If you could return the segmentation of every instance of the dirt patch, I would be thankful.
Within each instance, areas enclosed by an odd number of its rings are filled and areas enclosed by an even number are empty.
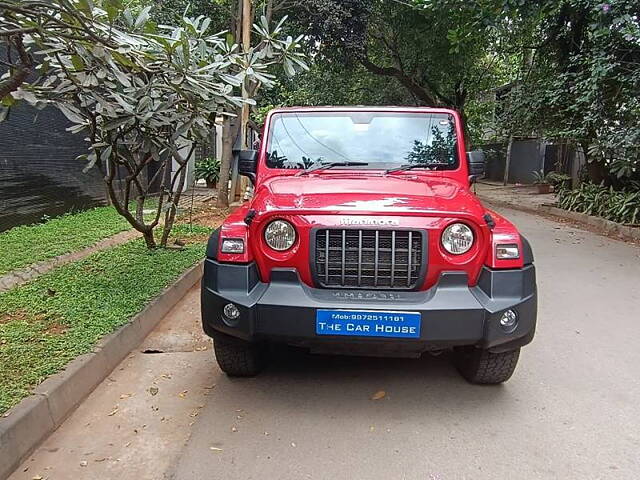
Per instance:
[[[200,234],[196,235],[182,236],[178,236],[170,240],[176,246],[181,246],[193,244],[200,244],[205,243],[208,241],[210,234]]]
[[[60,335],[64,335],[68,330],[68,326],[62,324],[55,320],[52,320],[46,327],[43,334],[54,336]]]
[[[16,322],[23,322],[31,325],[38,324],[43,324],[43,333],[49,335],[61,335],[66,333],[69,327],[61,322],[60,318],[42,313],[33,314],[25,310],[16,310],[18,311],[0,314],[0,325]]]
[[[210,204],[205,204],[194,210],[192,214],[186,213],[180,217],[181,223],[192,223],[212,228],[216,228],[229,215],[230,211],[229,209],[220,209]]]
[[[27,312],[23,310],[17,310],[19,311],[8,313],[4,313],[0,315],[0,325],[11,323],[11,322],[22,321],[28,322],[32,320],[32,315]]]

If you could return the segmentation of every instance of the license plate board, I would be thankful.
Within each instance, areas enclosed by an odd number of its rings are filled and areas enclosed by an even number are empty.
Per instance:
[[[395,338],[420,338],[421,328],[421,316],[420,312],[390,311],[350,310],[327,310],[321,309],[316,311],[316,335],[353,336],[384,337]]]

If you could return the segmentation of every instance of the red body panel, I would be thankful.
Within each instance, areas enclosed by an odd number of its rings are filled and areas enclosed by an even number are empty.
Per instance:
[[[488,211],[470,191],[462,125],[458,113],[449,109],[405,108],[373,108],[361,108],[368,111],[388,111],[448,113],[454,116],[457,129],[459,166],[456,170],[438,171],[419,170],[389,173],[379,170],[325,170],[298,177],[299,170],[275,169],[266,167],[266,143],[261,144],[255,194],[252,201],[237,210],[224,222],[220,238],[243,238],[247,247],[245,253],[240,255],[219,254],[218,259],[223,262],[243,262],[256,261],[262,281],[269,281],[272,268],[296,268],[305,284],[313,286],[310,264],[311,232],[314,228],[326,226],[345,227],[344,219],[354,220],[375,218],[396,228],[414,228],[428,231],[428,260],[427,275],[420,289],[426,289],[435,284],[443,271],[466,271],[471,285],[475,285],[483,264],[493,268],[522,268],[522,259],[503,261],[495,260],[495,246],[499,243],[518,244],[522,253],[521,240],[516,228],[500,215]],[[263,232],[269,221],[280,217],[291,222],[296,227],[297,237],[295,245],[287,252],[276,252],[265,244]],[[470,251],[462,255],[451,255],[441,246],[440,237],[445,227],[454,222],[463,222],[472,228],[476,239]],[[307,111],[353,111],[357,108],[337,107],[300,109]],[[281,110],[275,110],[268,115],[263,138],[268,139],[271,116]],[[250,226],[245,225],[244,218],[250,209],[256,212]],[[495,221],[495,227],[490,229],[484,217],[489,212]]]

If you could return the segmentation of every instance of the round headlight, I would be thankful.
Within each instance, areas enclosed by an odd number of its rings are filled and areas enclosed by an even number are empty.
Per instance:
[[[292,224],[283,220],[275,220],[266,227],[264,234],[265,242],[273,249],[279,251],[284,251],[290,249],[296,241],[296,233]]]
[[[474,240],[474,236],[472,230],[467,225],[460,223],[456,223],[448,226],[444,231],[442,235],[442,244],[446,251],[452,254],[462,254],[467,252],[472,247]]]

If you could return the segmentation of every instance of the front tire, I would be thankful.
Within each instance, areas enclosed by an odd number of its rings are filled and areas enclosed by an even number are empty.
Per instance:
[[[476,384],[499,384],[505,382],[512,376],[517,364],[520,352],[520,348],[504,352],[494,353],[487,350],[471,347],[463,347],[454,351],[454,360],[457,368],[464,378],[471,383]]]
[[[228,376],[237,377],[248,377],[255,376],[263,370],[267,363],[267,350],[266,345],[247,342],[233,337],[222,334],[216,334],[213,338],[215,356],[220,369],[225,372]]]

